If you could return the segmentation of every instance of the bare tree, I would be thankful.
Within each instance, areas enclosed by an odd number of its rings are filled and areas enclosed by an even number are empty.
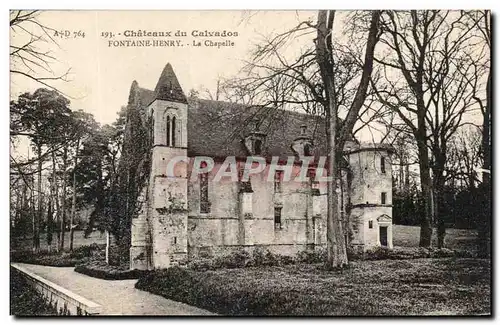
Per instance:
[[[477,168],[482,165],[481,148],[481,131],[475,126],[471,125],[467,125],[460,128],[456,134],[450,139],[449,148],[449,152],[446,169],[446,181],[452,185],[452,187],[464,187],[468,189],[470,193],[473,193],[476,186],[481,180],[478,176]]]
[[[481,151],[483,159],[483,166],[481,192],[478,198],[481,200],[484,207],[478,226],[478,251],[481,256],[485,256],[489,255],[490,247],[489,243],[491,223],[491,204],[492,200],[491,177],[491,113],[492,98],[491,87],[492,82],[491,65],[491,12],[488,10],[477,12],[469,12],[467,13],[476,27],[477,34],[482,41],[484,54],[485,52],[484,60],[474,60],[474,73],[469,76],[469,82],[473,89],[473,98],[479,106],[482,114],[482,132]],[[486,89],[480,84],[486,74]]]
[[[352,137],[354,126],[360,119],[360,115],[370,111],[372,120],[376,118],[376,108],[365,102],[370,84],[370,78],[373,67],[374,49],[379,37],[378,24],[380,11],[362,13],[363,20],[362,29],[357,30],[362,37],[357,48],[351,48],[352,41],[347,45],[336,42],[333,36],[335,11],[320,11],[315,25],[312,19],[299,22],[294,28],[267,38],[254,49],[251,60],[242,71],[245,77],[230,80],[222,85],[225,91],[234,101],[259,107],[261,115],[270,114],[277,109],[301,110],[325,119],[329,161],[328,174],[333,180],[328,183],[327,241],[328,259],[326,263],[328,268],[341,268],[347,265],[346,245],[341,216],[339,212],[336,192],[339,169],[339,162],[346,141]],[[304,47],[299,55],[284,54],[282,50],[292,41],[303,36],[315,38],[314,43]],[[363,126],[369,123],[368,119],[360,122]]]
[[[470,61],[464,51],[474,45],[471,31],[473,26],[467,23],[464,12],[441,11],[440,10],[403,12],[387,11],[383,16],[383,35],[380,39],[384,49],[377,56],[376,60],[381,66],[381,72],[384,76],[383,81],[374,86],[379,102],[391,109],[414,137],[417,142],[421,189],[425,205],[421,223],[420,246],[429,247],[431,244],[433,218],[438,217],[438,246],[444,246],[444,222],[438,209],[444,181],[444,170],[446,162],[447,144],[450,138],[463,123],[463,117],[473,106],[470,88],[463,77],[470,68]]]
[[[10,13],[10,27],[11,31],[10,54],[10,74],[17,75],[25,77],[53,90],[57,90],[52,82],[60,80],[66,81],[70,70],[57,75],[51,67],[53,63],[57,62],[57,58],[48,50],[42,49],[40,45],[44,43],[58,44],[51,35],[56,31],[54,29],[41,23],[38,19],[40,12],[36,10],[27,11],[19,10],[12,10]]]

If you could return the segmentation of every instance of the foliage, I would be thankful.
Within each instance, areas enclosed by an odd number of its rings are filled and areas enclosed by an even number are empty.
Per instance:
[[[432,258],[462,257],[475,257],[473,252],[469,250],[453,250],[446,248],[435,248],[431,247],[427,248],[423,247],[396,247],[393,249],[389,249],[385,247],[377,247],[364,252],[351,252],[350,257],[353,260],[402,260],[409,259]]]
[[[229,268],[227,269],[235,268],[254,267],[276,265],[286,265],[294,263],[295,261],[293,257],[276,254],[274,254],[267,249],[257,247],[250,253],[243,249],[233,251],[229,253],[218,255],[212,258],[195,258],[189,261],[186,266],[191,269],[196,270],[213,270],[223,268]]]
[[[144,120],[140,109],[134,101],[135,100],[132,95],[129,100],[129,104],[126,109],[126,125],[123,132],[123,142],[121,150],[121,154],[116,173],[112,179],[104,207],[104,225],[109,232],[113,235],[117,242],[118,249],[113,251],[111,258],[116,264],[123,265],[128,264],[129,254],[131,221],[134,216],[137,216],[142,206],[142,202],[139,198],[147,184],[149,178],[151,165],[150,148],[150,140],[151,121]]]
[[[327,252],[325,248],[321,248],[313,250],[303,250],[294,256],[288,256],[272,253],[270,250],[257,247],[251,253],[243,249],[233,251],[229,253],[217,255],[211,258],[208,257],[196,258],[191,259],[185,266],[189,269],[199,271],[240,268],[271,266],[281,266],[295,264],[310,264],[323,263],[326,259]],[[383,247],[373,248],[367,251],[359,250],[355,250],[349,246],[348,251],[349,260],[398,260],[428,258],[465,257],[476,257],[476,253],[466,248],[454,249],[441,248],[397,247],[391,249]]]
[[[352,262],[349,268],[341,271],[327,271],[318,264],[308,265],[297,265],[236,269],[220,269],[213,271],[196,271],[177,267],[151,272],[138,280],[136,288],[225,315],[323,315],[351,315],[355,316],[370,315],[422,315],[434,313],[441,315],[454,314],[466,315],[491,312],[490,287],[490,264],[488,260],[447,258],[449,259],[421,259],[402,261],[372,261]]]
[[[113,266],[108,264],[104,261],[94,261],[89,263],[77,265],[75,268],[75,272],[87,275],[92,277],[111,280],[137,279],[148,273],[148,271],[135,269],[131,270],[125,267],[121,266]]]
[[[11,267],[10,270],[10,314],[17,316],[51,316],[59,314],[56,307],[49,306],[41,294],[39,293],[30,286],[22,275],[20,275],[18,271]]]
[[[10,253],[11,262],[16,262],[49,266],[60,267],[73,267],[80,264],[86,263],[92,260],[104,260],[104,245],[92,244],[79,247],[71,252],[40,251],[36,254],[31,251],[14,251]]]

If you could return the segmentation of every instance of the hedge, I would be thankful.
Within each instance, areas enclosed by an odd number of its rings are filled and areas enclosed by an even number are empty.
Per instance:
[[[196,258],[189,261],[186,266],[187,268],[198,271],[213,270],[225,268],[229,269],[262,266],[280,266],[303,263],[310,264],[322,263],[326,261],[327,255],[325,249],[313,250],[305,250],[292,257],[271,253],[268,249],[257,248],[251,253],[244,250],[235,251],[228,254],[221,255],[211,258]],[[397,247],[393,249],[379,247],[366,251],[348,251],[348,258],[350,261],[361,260],[399,260],[425,258],[467,257],[474,257],[473,253],[464,250],[460,251],[451,250],[446,248],[439,249],[433,248],[421,248]]]
[[[103,261],[96,261],[88,263],[75,266],[75,271],[82,274],[97,278],[109,280],[137,279],[147,274],[150,271],[136,269],[130,270],[125,267],[121,266],[114,266],[107,264]]]
[[[74,267],[80,264],[86,263],[92,260],[104,260],[104,245],[100,245],[93,243],[94,244],[78,247],[71,252],[41,251],[36,254],[31,251],[11,251],[10,256],[11,262],[15,262],[58,267]]]

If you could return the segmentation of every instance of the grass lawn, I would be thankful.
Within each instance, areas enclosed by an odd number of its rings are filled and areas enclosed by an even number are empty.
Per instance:
[[[101,244],[106,244],[106,236],[98,231],[92,232],[88,238],[84,238],[84,231],[78,230],[74,232],[74,248],[76,248],[94,243]],[[11,238],[11,250],[18,250],[23,251],[32,249],[32,238],[24,238]],[[46,238],[46,233],[42,233],[40,236],[40,249],[44,251],[48,249]],[[65,248],[69,248],[70,237],[69,231],[66,231],[65,236]],[[57,243],[56,235],[54,232],[51,248],[55,250]]]
[[[302,264],[279,267],[259,267],[235,269],[223,269],[201,272],[176,268],[155,272],[139,280],[135,287],[175,300],[201,307],[217,313],[229,315],[457,315],[490,314],[490,261],[477,259],[457,259],[451,258],[429,259],[365,261],[352,262],[350,268],[341,272],[325,271],[317,264]]]
[[[446,229],[445,246],[451,249],[475,249],[477,236],[477,231],[473,229],[450,229]],[[393,246],[414,247],[419,247],[420,231],[420,226],[413,226],[393,225]],[[437,246],[437,231],[434,227],[432,240],[433,246]]]

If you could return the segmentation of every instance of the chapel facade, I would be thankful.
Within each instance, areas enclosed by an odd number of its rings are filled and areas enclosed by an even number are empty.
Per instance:
[[[130,258],[130,269],[149,269],[166,268],[197,256],[211,256],[241,249],[251,250],[259,247],[284,255],[293,255],[303,250],[326,248],[326,183],[316,181],[314,175],[325,170],[318,163],[326,153],[324,120],[320,117],[279,109],[269,110],[232,103],[198,99],[188,101],[170,64],[166,64],[154,91],[141,88],[134,80],[130,92],[128,109],[140,110],[144,122],[149,121],[151,140],[151,166],[148,179],[139,198],[141,205],[140,213],[132,220]],[[391,147],[383,144],[360,143],[353,139],[345,145],[338,193],[340,213],[343,221],[347,244],[364,250],[380,246],[392,248],[392,190]],[[193,175],[192,162],[178,161],[172,175],[166,172],[169,161],[178,157],[203,157],[212,157],[215,166],[211,172]],[[269,163],[261,173],[250,175],[247,182],[240,176],[248,156],[260,156]],[[238,170],[238,178],[224,177],[214,182],[214,176],[228,157],[234,157]],[[307,172],[310,179],[302,182],[286,181],[286,174],[297,175],[301,172],[301,159],[308,157],[313,162]],[[292,161],[292,169],[272,168],[272,160],[280,164]]]

